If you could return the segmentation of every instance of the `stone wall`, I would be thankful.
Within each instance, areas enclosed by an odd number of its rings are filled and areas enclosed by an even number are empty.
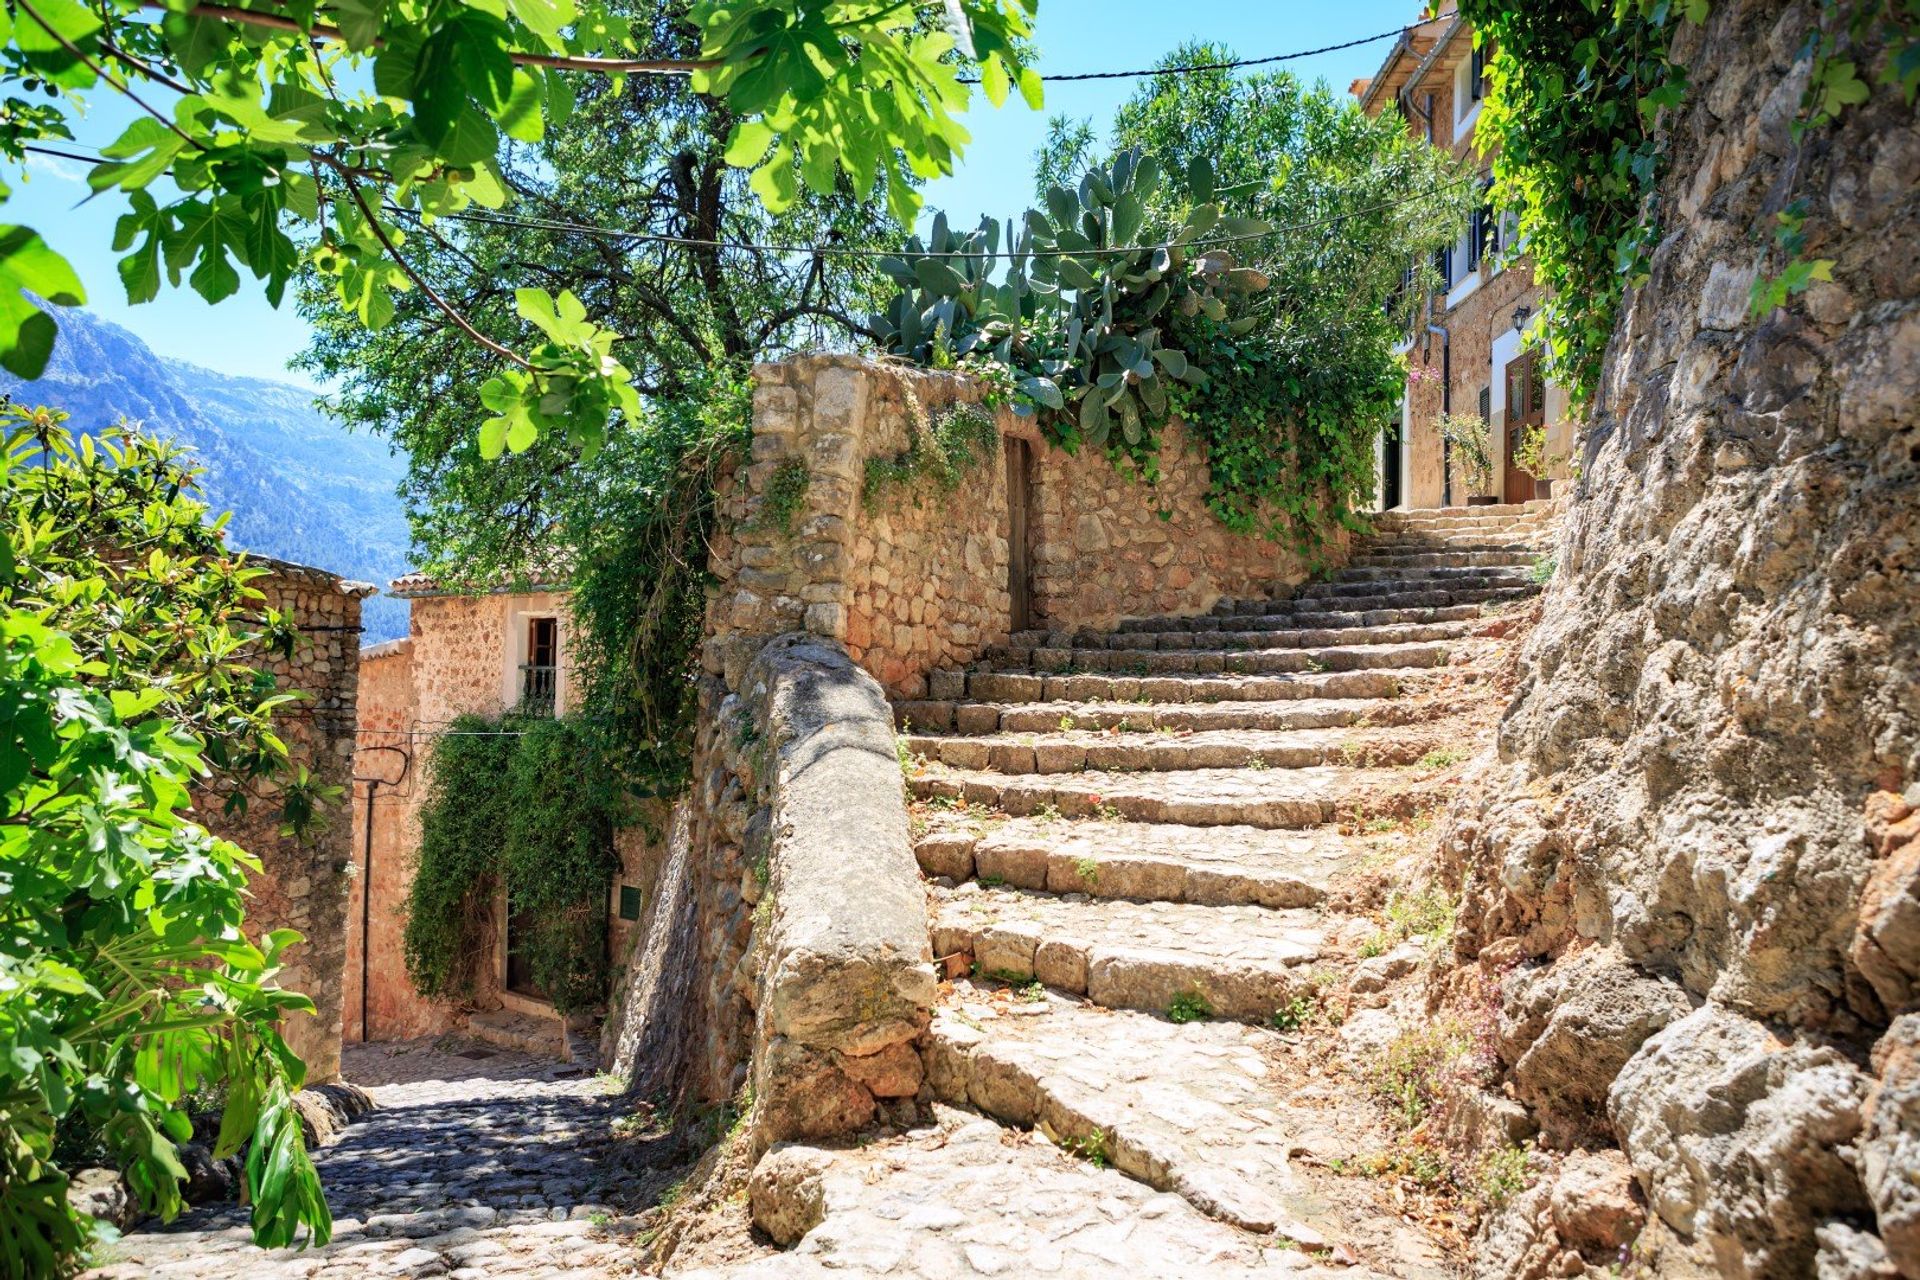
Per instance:
[[[1109,627],[1125,616],[1203,612],[1224,596],[1274,596],[1306,578],[1307,566],[1285,546],[1228,534],[1205,508],[1206,468],[1176,423],[1167,433],[1160,482],[1152,487],[1123,478],[1101,457],[1071,457],[1044,444],[1030,422],[1004,410],[995,419],[1001,445],[965,474],[956,490],[886,488],[867,502],[862,489],[869,461],[897,459],[944,408],[981,397],[967,378],[850,356],[810,356],[758,367],[751,459],[721,483],[719,531],[714,538],[691,793],[685,803],[686,846],[674,849],[621,995],[621,1026],[608,1037],[621,1069],[642,1091],[683,1090],[708,1103],[735,1096],[754,1071],[758,1086],[788,1074],[810,1082],[832,1127],[841,1131],[861,1123],[896,1080],[847,1065],[897,1041],[898,1018],[877,1017],[868,1037],[812,1046],[800,1057],[828,1064],[821,1073],[772,1067],[774,1039],[795,1040],[761,989],[788,946],[766,886],[792,833],[777,827],[781,790],[758,760],[774,697],[763,649],[778,635],[793,653],[806,634],[823,643],[805,659],[815,666],[849,660],[896,700],[926,700],[931,673],[967,665],[1012,634],[1012,505],[1006,451],[1015,440],[1029,449],[1027,520],[1031,627],[1060,630]],[[817,859],[810,892],[837,896],[845,927],[879,926],[848,905],[886,882],[907,847],[866,813],[867,826],[833,833],[835,856]],[[766,501],[797,464],[805,470],[806,487],[783,523]],[[755,1132],[782,1134],[806,1127],[775,1097]],[[897,778],[891,778],[875,799],[897,802]]]
[[[206,827],[259,857],[263,870],[249,877],[248,927],[257,937],[280,927],[298,930],[304,940],[284,953],[280,984],[308,995],[317,1007],[315,1015],[292,1014],[281,1029],[289,1045],[307,1065],[309,1085],[330,1082],[338,1078],[343,1017],[347,906],[353,859],[352,826],[347,814],[354,747],[361,601],[375,590],[324,571],[261,557],[252,558],[270,574],[254,583],[268,607],[285,611],[301,636],[291,659],[272,657],[257,663],[273,675],[279,688],[306,695],[274,715],[275,730],[287,745],[292,764],[307,767],[317,787],[340,788],[340,799],[319,803],[314,825],[303,839],[280,835],[280,807],[271,794],[257,795],[241,816],[226,816],[221,795],[198,794],[195,804]]]
[[[717,675],[726,663],[724,648],[799,629],[838,640],[894,697],[923,697],[929,672],[970,662],[988,646],[1007,641],[1013,616],[1009,584],[1011,512],[1007,464],[1001,455],[984,458],[955,491],[886,489],[868,504],[861,494],[867,463],[902,455],[930,415],[957,401],[979,401],[980,389],[965,378],[848,356],[812,356],[758,367],[752,460],[722,489],[722,533],[715,541],[711,563],[721,583],[712,606],[706,669]],[[1307,566],[1285,546],[1230,534],[1205,509],[1206,468],[1176,423],[1166,434],[1160,483],[1150,487],[1120,476],[1102,456],[1073,457],[1043,444],[1030,421],[1003,410],[997,417],[1002,441],[1026,440],[1031,456],[1028,538],[1032,626],[1060,630],[1109,627],[1123,616],[1203,612],[1223,596],[1270,595],[1304,579]],[[809,477],[801,504],[784,529],[762,515],[769,483],[796,459]]]
[[[935,986],[923,885],[911,846],[890,708],[877,683],[834,642],[793,633],[765,645],[748,674],[744,695],[733,711],[750,743],[739,763],[754,812],[747,823],[767,830],[765,861],[749,868],[764,883],[750,963],[754,976],[746,993],[755,1010],[753,1135],[757,1149],[785,1139],[828,1136],[861,1129],[890,1100],[911,1100],[919,1090],[922,1066],[914,1041],[928,1026]]]
[[[1672,163],[1658,200],[1664,237],[1618,325],[1585,451],[1586,491],[1567,516],[1554,580],[1479,800],[1460,809],[1449,841],[1465,889],[1453,992],[1470,1007],[1485,982],[1501,993],[1493,1035],[1509,1088],[1533,1110],[1549,1145],[1619,1145],[1652,1213],[1634,1255],[1652,1275],[1920,1276],[1920,1186],[1915,1185],[1920,1020],[1913,1013],[1920,953],[1920,500],[1920,137],[1913,111],[1887,89],[1797,143],[1789,129],[1810,73],[1804,41],[1820,7],[1732,0],[1680,36],[1674,54],[1689,70],[1689,98],[1669,123]],[[1808,256],[1833,259],[1833,281],[1756,320],[1747,302],[1782,207],[1805,199]],[[1886,50],[1850,51],[1871,82]],[[1486,1274],[1536,1274],[1489,1261]]]

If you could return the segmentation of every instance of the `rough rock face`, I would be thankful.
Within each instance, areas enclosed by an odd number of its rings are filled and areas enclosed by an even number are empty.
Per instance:
[[[1811,67],[1803,49],[1820,7],[1747,1],[1714,5],[1704,26],[1683,26],[1674,54],[1689,70],[1690,96],[1667,123],[1671,160],[1658,205],[1664,237],[1621,315],[1585,445],[1583,491],[1569,512],[1542,618],[1523,655],[1524,673],[1478,796],[1459,807],[1448,845],[1463,886],[1457,957],[1502,984],[1503,1059],[1550,1139],[1587,1132],[1596,1095],[1607,1108],[1588,1140],[1620,1143],[1655,1211],[1642,1251],[1660,1274],[1871,1275],[1883,1256],[1916,1275],[1912,1018],[1920,972],[1920,576],[1920,135],[1912,109],[1886,89],[1797,141],[1790,130]],[[1804,200],[1808,256],[1833,260],[1832,279],[1759,319],[1746,307],[1750,281],[1782,265],[1769,251],[1778,211]],[[1848,52],[1871,79],[1885,54],[1872,35]]]

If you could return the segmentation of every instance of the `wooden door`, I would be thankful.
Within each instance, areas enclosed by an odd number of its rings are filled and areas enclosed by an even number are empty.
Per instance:
[[[1510,504],[1531,500],[1535,495],[1534,478],[1517,466],[1516,453],[1526,430],[1544,425],[1545,409],[1545,381],[1541,374],[1537,352],[1529,351],[1507,365],[1505,371],[1506,407],[1504,437],[1504,500]]]
[[[1005,441],[1005,459],[1009,514],[1009,549],[1008,590],[1010,598],[1010,629],[1016,632],[1029,629],[1032,624],[1030,602],[1029,524],[1031,485],[1031,457],[1028,442],[1010,438]]]

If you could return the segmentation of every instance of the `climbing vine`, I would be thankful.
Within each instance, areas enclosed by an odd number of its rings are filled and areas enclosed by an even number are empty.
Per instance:
[[[1231,532],[1279,541],[1289,540],[1312,560],[1325,547],[1332,529],[1363,530],[1358,505],[1372,489],[1374,434],[1355,425],[1388,421],[1402,392],[1404,373],[1384,342],[1352,352],[1343,360],[1316,360],[1270,331],[1236,336],[1215,325],[1215,333],[1194,342],[1210,352],[1206,385],[1182,390],[1175,399],[1177,410],[1204,448],[1209,471],[1208,508]]]
[[[1655,124],[1660,111],[1681,103],[1688,87],[1684,70],[1668,61],[1670,38],[1680,20],[1703,21],[1709,0],[1625,0],[1593,5],[1516,5],[1500,0],[1461,0],[1457,9],[1473,25],[1476,41],[1494,51],[1488,65],[1491,86],[1475,130],[1481,151],[1493,155],[1494,205],[1517,212],[1520,237],[1546,295],[1537,324],[1550,375],[1566,386],[1576,406],[1591,399],[1625,289],[1645,278],[1658,230],[1651,199],[1664,159]]]
[[[1666,159],[1659,117],[1686,99],[1687,72],[1668,57],[1679,24],[1705,22],[1710,0],[1620,0],[1582,5],[1516,5],[1507,0],[1459,0],[1458,10],[1492,54],[1488,63],[1491,86],[1475,131],[1481,151],[1493,155],[1494,204],[1516,211],[1527,254],[1547,295],[1535,330],[1551,375],[1567,387],[1576,406],[1590,401],[1626,288],[1644,280],[1659,229],[1653,197]],[[1813,61],[1793,133],[1796,140],[1870,97],[1869,77],[1898,89],[1910,103],[1920,91],[1920,10],[1909,0],[1825,0],[1799,51]],[[1805,206],[1796,201],[1778,214],[1774,245],[1783,258],[1779,270],[1756,279],[1751,299],[1756,314],[1769,310],[1830,275],[1832,260],[1806,257]],[[1849,51],[1877,26],[1890,51],[1876,74]]]
[[[604,998],[608,972],[604,926],[609,879],[618,866],[611,836],[622,805],[607,769],[594,765],[596,736],[575,718],[510,717],[462,716],[434,743],[428,795],[422,809],[419,862],[409,896],[404,945],[408,974],[422,995],[455,1001],[470,998],[489,963],[495,938],[495,899],[504,886],[510,912],[527,922],[523,943],[533,981],[563,1013],[592,1007]]]

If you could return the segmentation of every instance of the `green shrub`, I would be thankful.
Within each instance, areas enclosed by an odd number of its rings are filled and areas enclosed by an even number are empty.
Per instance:
[[[174,1146],[191,1135],[189,1108],[197,1098],[220,1106],[217,1157],[246,1150],[245,1185],[255,1241],[268,1246],[329,1239],[332,1223],[290,1099],[305,1071],[277,1032],[280,1017],[314,1010],[308,999],[274,985],[279,953],[300,936],[280,929],[253,943],[243,930],[248,875],[259,861],[193,822],[190,786],[208,786],[239,810],[256,780],[289,780],[281,818],[297,835],[316,798],[310,780],[291,774],[269,716],[286,699],[246,655],[290,652],[296,636],[250,582],[262,574],[225,547],[176,448],[124,431],[75,439],[59,413],[6,406],[0,496],[6,534],[0,538],[0,1277],[62,1275],[78,1266],[95,1226],[67,1208],[66,1152],[103,1155],[123,1171],[142,1210],[168,1220],[180,1212],[185,1172]]]

